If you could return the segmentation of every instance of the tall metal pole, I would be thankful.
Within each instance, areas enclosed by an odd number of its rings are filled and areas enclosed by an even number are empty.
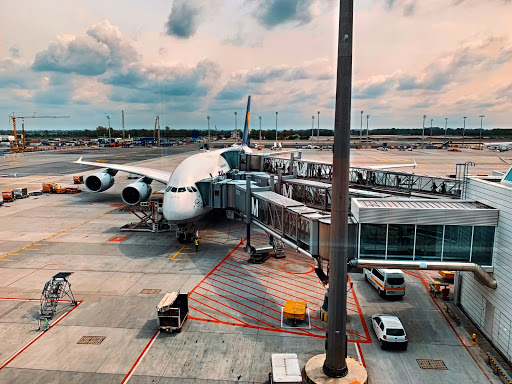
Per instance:
[[[320,138],[319,140],[320,133],[319,135],[320,130],[319,127],[319,123],[320,111],[317,111],[317,143],[318,145]]]
[[[277,145],[278,135],[278,130],[277,126],[278,118],[278,113],[276,110],[276,143]]]
[[[158,124],[157,129],[158,127],[157,136],[158,134],[157,139],[157,147],[160,147],[160,122],[159,115],[157,116]]]
[[[465,136],[466,120],[466,118],[468,117],[464,116],[463,119],[464,119],[463,134],[463,139],[462,143],[464,146]]]
[[[330,377],[344,377],[349,373],[346,362],[347,354],[346,324],[348,236],[349,192],[350,139],[351,93],[352,81],[353,7],[353,0],[340,0],[336,98],[333,158],[332,198],[331,213],[331,246],[329,268],[329,300],[326,347],[326,359],[323,366],[323,372]]]
[[[312,117],[312,128],[311,143],[313,147],[314,133],[314,114]]]
[[[433,119],[431,119],[431,126],[430,135],[432,138],[433,134]]]
[[[447,139],[447,124],[448,118],[445,118],[445,131],[444,140],[446,143]]]
[[[124,115],[124,110],[122,110],[122,137],[124,142],[125,138],[125,132],[124,128],[125,130]]]
[[[210,149],[210,117],[208,114],[207,118],[208,122],[208,149]]]
[[[422,137],[422,141],[421,146],[423,150],[424,147],[424,138],[425,124],[425,120],[427,116],[425,115],[423,115],[423,124]]]
[[[360,133],[360,143],[362,143],[362,139],[363,125],[363,115],[364,111],[361,111],[361,118]]]
[[[259,138],[260,142],[262,139],[262,135],[261,120],[261,116],[259,116],[260,133]]]
[[[238,137],[237,126],[237,113],[235,110],[234,114],[235,118],[235,128],[234,137],[236,143]]]
[[[486,115],[481,115],[479,116],[481,120],[481,125],[479,139],[479,144],[481,148],[482,145],[482,135],[483,123],[483,119],[485,116]]]
[[[367,115],[366,118],[367,127],[366,134],[366,143],[368,146],[369,138],[369,121],[370,115]]]

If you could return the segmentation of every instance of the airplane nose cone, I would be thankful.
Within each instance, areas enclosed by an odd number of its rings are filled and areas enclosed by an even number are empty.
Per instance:
[[[188,222],[193,221],[193,219],[197,214],[197,209],[195,202],[196,198],[195,193],[187,192],[178,193],[166,192],[163,204],[163,216],[169,221],[175,223]]]

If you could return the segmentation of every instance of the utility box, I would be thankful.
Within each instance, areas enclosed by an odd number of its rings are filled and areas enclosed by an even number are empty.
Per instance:
[[[75,175],[74,177],[73,175],[73,180],[74,184],[82,184],[84,183],[83,176],[84,175]]]
[[[14,193],[14,197],[17,199],[27,198],[28,197],[28,193],[27,188],[14,188],[13,193]]]
[[[179,332],[188,316],[188,294],[181,294],[178,292],[167,292],[164,297],[157,306],[158,325],[160,329],[169,332],[176,330]]]

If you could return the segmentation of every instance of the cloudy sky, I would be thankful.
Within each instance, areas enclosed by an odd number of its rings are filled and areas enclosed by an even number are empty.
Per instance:
[[[44,114],[71,115],[71,119],[45,119],[26,121],[26,129],[94,128],[107,123],[106,115],[110,115],[112,127],[120,128],[123,108],[127,128],[153,128],[155,114],[161,115],[161,125],[176,128],[206,128],[209,114],[212,128],[229,129],[234,127],[234,112],[238,111],[238,127],[241,127],[247,95],[252,95],[252,128],[258,128],[261,114],[263,128],[275,128],[275,112],[279,111],[278,128],[311,128],[311,116],[320,111],[320,127],[333,127],[336,59],[338,0],[154,0],[145,2],[134,0],[47,0],[43,1],[19,0],[3,4],[0,19],[0,115],[4,117],[1,129],[8,129],[8,113],[38,112]],[[424,113],[437,125],[444,126],[444,118],[448,116],[448,127],[462,127],[462,116],[468,116],[467,127],[480,126],[478,115],[485,114],[485,127],[512,127],[512,0],[358,0],[355,5],[354,25],[353,108],[352,128],[359,128],[361,110],[370,115],[370,127],[420,127]]]

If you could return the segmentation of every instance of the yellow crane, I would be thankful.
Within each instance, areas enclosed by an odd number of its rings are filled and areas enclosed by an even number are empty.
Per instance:
[[[59,116],[41,115],[37,115],[37,113],[16,115],[13,111],[9,116],[9,120],[12,120],[13,130],[14,141],[10,151],[15,152],[20,152],[24,151],[26,146],[25,143],[24,118],[70,118],[70,116]],[[16,119],[22,119],[22,145],[21,149],[19,148],[16,127]]]

